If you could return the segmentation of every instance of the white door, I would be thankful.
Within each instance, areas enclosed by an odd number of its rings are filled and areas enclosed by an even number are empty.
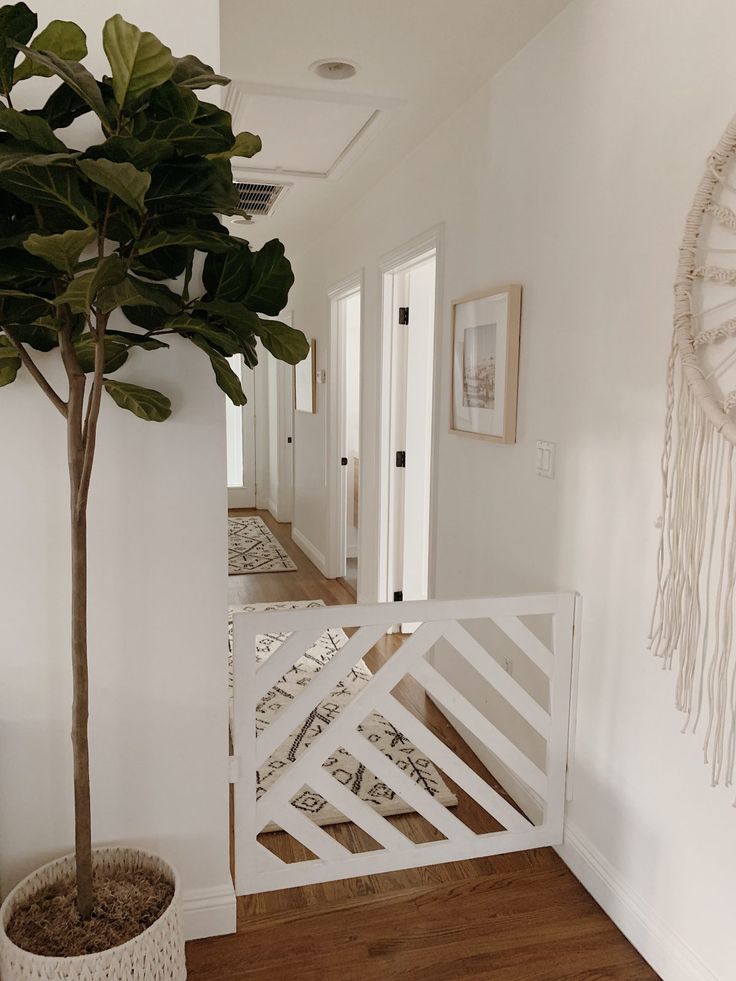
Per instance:
[[[254,508],[256,504],[256,427],[255,404],[255,377],[253,372],[244,365],[242,356],[236,355],[229,359],[230,366],[240,379],[247,401],[244,407],[235,406],[226,398],[227,468],[228,496],[228,508]]]
[[[391,320],[386,335],[391,351],[389,444],[388,448],[389,474],[387,521],[387,577],[385,598],[389,601],[426,599],[428,595],[429,570],[430,503],[434,402],[435,301],[436,255],[434,250],[392,273],[391,303],[387,313]]]

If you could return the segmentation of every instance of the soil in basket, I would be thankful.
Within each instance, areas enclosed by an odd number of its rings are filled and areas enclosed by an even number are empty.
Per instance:
[[[139,935],[155,922],[169,905],[173,897],[174,887],[163,874],[150,870],[124,871],[97,872],[94,877],[95,907],[91,918],[86,921],[80,919],[76,907],[76,883],[72,880],[65,880],[40,892],[14,913],[7,928],[7,935],[17,946],[35,954],[46,956],[75,956],[100,952],[119,945]]]

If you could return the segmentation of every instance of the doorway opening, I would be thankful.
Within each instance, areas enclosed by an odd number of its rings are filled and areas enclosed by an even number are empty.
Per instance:
[[[438,359],[436,330],[438,233],[433,232],[383,261],[383,363],[382,370],[381,481],[379,599],[387,602],[426,599],[430,594],[431,521],[435,424],[435,366]]]
[[[256,466],[256,429],[255,396],[256,384],[255,373],[245,366],[241,355],[236,355],[228,359],[230,366],[240,381],[247,400],[246,405],[242,407],[235,405],[226,397],[227,480],[229,508],[256,508],[257,471]]]
[[[361,376],[362,276],[356,275],[329,292],[331,307],[331,353],[333,386],[331,465],[334,507],[330,513],[331,536],[330,577],[342,578],[357,598],[358,593],[361,547]]]

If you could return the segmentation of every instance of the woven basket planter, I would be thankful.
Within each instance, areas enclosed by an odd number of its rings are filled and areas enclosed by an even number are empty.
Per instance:
[[[103,952],[73,957],[52,957],[36,955],[21,949],[7,938],[6,928],[16,908],[38,892],[74,873],[74,857],[70,855],[49,863],[30,875],[15,887],[0,908],[0,981],[186,981],[186,969],[182,926],[180,885],[176,873],[166,862],[154,855],[134,849],[120,848],[101,848],[94,851],[95,868],[135,870],[148,869],[160,872],[170,878],[175,890],[171,903],[158,920],[142,933],[123,944]]]

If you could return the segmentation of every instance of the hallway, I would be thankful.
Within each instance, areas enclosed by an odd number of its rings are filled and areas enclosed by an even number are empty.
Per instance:
[[[235,981],[260,978],[314,981],[367,981],[399,978],[450,981],[461,978],[507,981],[567,981],[574,978],[652,979],[657,977],[550,848],[530,851],[238,898],[238,934],[190,943],[187,948],[190,981]],[[269,513],[240,510],[231,514],[259,514],[296,564],[298,571],[230,576],[229,601],[231,605],[298,600],[322,599],[327,605],[352,603],[350,592],[339,582],[326,579],[290,538],[290,525],[276,523]],[[492,778],[428,699],[406,680],[396,695],[476,771],[491,783]],[[451,785],[459,800],[453,813],[476,831],[494,830],[493,820],[456,785]],[[434,840],[439,833],[415,813],[389,819],[413,840]],[[370,848],[375,845],[353,824],[340,824],[328,829],[345,847]],[[302,848],[281,832],[265,836],[276,855],[291,861],[305,857]],[[365,659],[373,671],[402,643],[397,636],[387,637]]]

